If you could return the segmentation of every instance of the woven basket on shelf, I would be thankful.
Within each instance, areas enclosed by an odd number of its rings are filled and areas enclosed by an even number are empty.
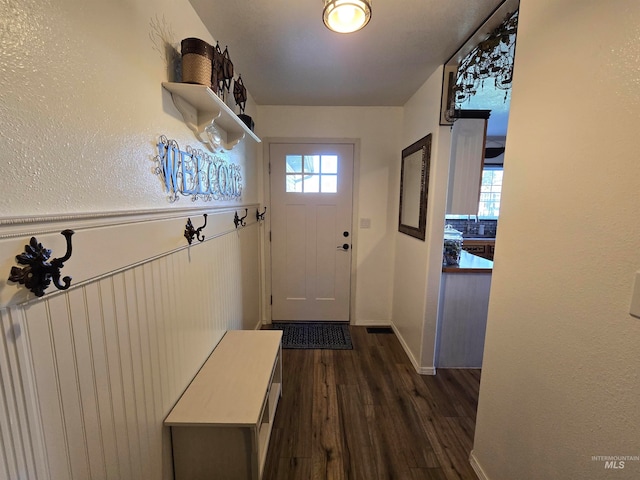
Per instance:
[[[213,47],[206,42],[197,38],[187,38],[182,40],[181,44],[182,62],[182,81],[186,83],[195,83],[210,86],[211,84],[212,65],[213,53]]]

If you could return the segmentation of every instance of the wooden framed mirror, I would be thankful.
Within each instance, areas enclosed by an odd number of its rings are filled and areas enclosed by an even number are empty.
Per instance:
[[[430,164],[431,144],[432,135],[429,134],[401,151],[402,153],[399,212],[399,231],[424,241],[426,230],[426,211],[428,196],[428,188]]]

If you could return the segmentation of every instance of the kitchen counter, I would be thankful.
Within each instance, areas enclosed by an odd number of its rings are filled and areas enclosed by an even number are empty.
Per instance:
[[[461,250],[460,262],[458,266],[443,266],[442,271],[444,273],[492,273],[493,261],[489,260],[471,254],[463,250]]]
[[[443,267],[438,314],[436,361],[436,368],[481,368],[482,364],[492,273],[493,262],[462,250],[460,266]]]

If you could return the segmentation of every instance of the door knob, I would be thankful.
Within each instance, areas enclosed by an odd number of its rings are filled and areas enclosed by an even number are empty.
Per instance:
[[[345,251],[349,249],[350,247],[350,245],[346,243],[345,243],[342,245],[337,247],[337,249],[341,250],[345,250]]]

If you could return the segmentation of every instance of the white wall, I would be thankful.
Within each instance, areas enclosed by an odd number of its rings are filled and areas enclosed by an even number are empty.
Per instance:
[[[179,47],[181,38],[195,36],[214,43],[187,0],[125,0],[114,2],[91,0],[0,0],[0,149],[4,154],[0,167],[0,327],[0,479],[172,479],[170,438],[161,422],[226,329],[255,328],[258,323],[259,226],[254,223],[237,233],[232,222],[234,210],[243,204],[254,208],[258,201],[260,165],[256,162],[257,144],[249,142],[222,158],[240,164],[245,182],[243,198],[236,202],[193,202],[187,197],[170,205],[161,180],[153,171],[159,135],[177,140],[180,146],[203,149],[185,124],[160,82],[175,79],[166,51]],[[58,257],[65,251],[59,232],[65,228],[74,228],[74,252],[62,272],[73,277],[71,290],[58,294],[52,286],[41,300],[25,295],[25,288],[7,281],[9,270],[32,234]],[[188,216],[200,227],[204,213],[210,213],[205,242],[188,248],[183,233]],[[255,106],[250,100],[247,113],[254,114]]]
[[[263,138],[347,138],[360,140],[359,171],[355,173],[358,178],[358,196],[353,201],[359,218],[371,218],[371,229],[361,229],[358,224],[352,227],[357,230],[357,262],[355,319],[351,321],[357,324],[389,324],[391,320],[391,303],[393,276],[393,249],[394,233],[397,228],[397,208],[393,208],[399,189],[400,135],[402,107],[306,107],[284,106],[259,106],[256,132]]]
[[[592,455],[615,456],[638,455],[640,412],[638,408],[640,349],[640,319],[628,315],[634,274],[640,267],[640,253],[638,131],[640,104],[640,36],[640,3],[634,0],[620,0],[613,4],[596,0],[521,0],[515,71],[505,166],[504,186],[496,250],[473,459],[489,480],[640,478],[640,461],[627,461],[623,469],[607,470],[603,461],[592,461]]]
[[[393,229],[395,238],[393,322],[396,332],[415,366],[420,373],[433,373],[437,318],[442,262],[442,245],[444,230],[444,220],[449,169],[450,127],[439,125],[439,118],[442,78],[442,69],[438,68],[404,106],[402,149],[428,134],[432,133],[431,165],[428,192],[426,238],[424,242],[410,236],[397,232],[397,222]],[[398,212],[399,180],[396,180],[392,211]],[[399,163],[393,176],[399,179]]]
[[[186,126],[160,82],[174,79],[166,51],[180,47],[181,39],[193,36],[214,42],[187,0],[127,0],[114,3],[94,0],[58,0],[54,2],[1,0],[0,7],[3,28],[0,33],[0,148],[6,157],[1,168],[0,217],[14,216],[169,208],[162,182],[152,172],[157,140],[162,133],[185,147],[204,148]],[[244,203],[257,203],[256,145],[250,144],[225,157],[243,165],[247,183]],[[187,197],[173,207],[194,206]],[[248,114],[256,107],[250,101]]]

